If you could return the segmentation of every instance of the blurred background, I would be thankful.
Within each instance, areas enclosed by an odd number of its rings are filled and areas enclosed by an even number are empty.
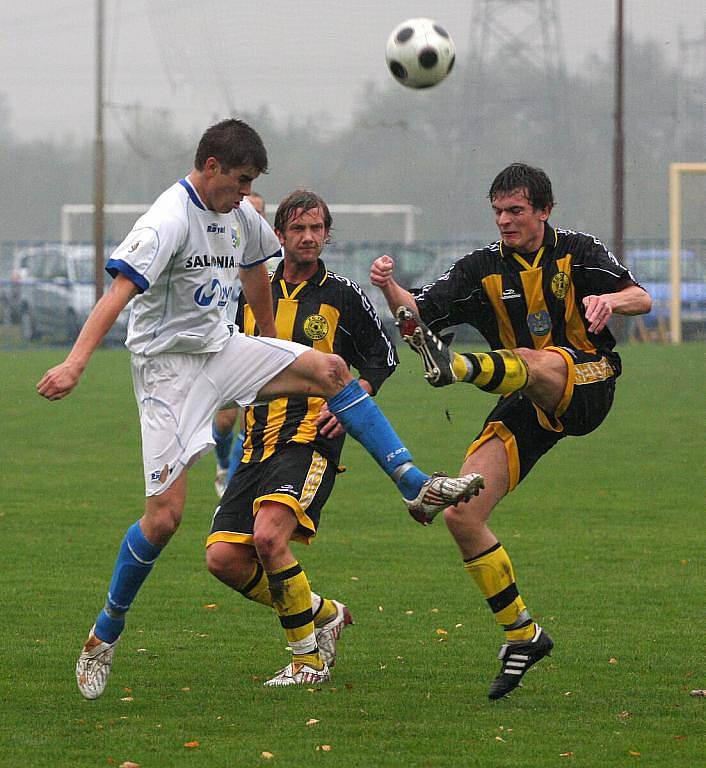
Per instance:
[[[636,340],[670,340],[670,163],[706,163],[706,8],[700,0],[464,0],[333,3],[326,0],[303,0],[299,3],[165,0],[26,0],[21,4],[0,0],[0,287],[0,339],[5,348],[38,342],[70,342],[91,306],[95,228],[90,206],[96,198],[96,156],[104,157],[103,201],[128,207],[106,212],[103,235],[106,252],[127,233],[140,208],[191,169],[196,144],[205,127],[227,116],[243,117],[261,133],[268,149],[271,171],[254,184],[273,211],[282,196],[300,185],[318,191],[331,205],[367,207],[336,215],[327,263],[368,288],[367,273],[371,259],[385,251],[397,256],[409,286],[431,280],[467,251],[497,237],[486,192],[495,174],[513,160],[543,167],[552,179],[557,205],[550,221],[555,225],[590,232],[609,244],[657,299],[653,314],[620,330]],[[388,34],[401,20],[416,16],[431,16],[451,32],[458,56],[452,75],[435,88],[418,92],[398,86],[386,69],[384,54]],[[680,174],[680,328],[685,338],[703,337],[706,324],[706,173]]]

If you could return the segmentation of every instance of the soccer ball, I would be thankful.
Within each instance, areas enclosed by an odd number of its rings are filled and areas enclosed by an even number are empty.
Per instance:
[[[453,41],[447,31],[433,20],[426,18],[413,18],[403,22],[396,27],[388,38],[386,49],[386,59],[388,67],[394,78],[404,86],[416,89],[428,88],[441,82],[450,72],[455,62],[455,47]]]

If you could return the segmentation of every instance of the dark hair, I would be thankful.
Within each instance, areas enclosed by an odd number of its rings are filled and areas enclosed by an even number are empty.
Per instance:
[[[305,212],[313,209],[318,208],[321,212],[326,230],[331,230],[333,220],[328,207],[324,200],[313,192],[302,189],[298,189],[291,193],[282,200],[279,205],[276,212],[274,222],[274,229],[284,234],[287,225],[296,214],[297,210],[301,209]]]
[[[194,165],[197,170],[203,170],[207,159],[212,156],[219,162],[226,173],[235,167],[247,165],[253,166],[260,173],[266,173],[268,165],[267,153],[261,138],[257,132],[243,121],[236,119],[226,119],[208,128],[201,137],[195,155]]]
[[[541,210],[554,207],[555,202],[553,196],[551,181],[545,172],[541,168],[532,167],[522,163],[513,163],[500,172],[491,184],[488,196],[491,201],[497,196],[511,193],[517,190],[526,190],[527,197],[534,210]]]

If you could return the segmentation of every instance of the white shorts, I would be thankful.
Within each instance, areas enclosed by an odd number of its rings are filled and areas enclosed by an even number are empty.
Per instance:
[[[275,376],[310,348],[294,342],[271,338],[264,338],[235,334],[219,352],[203,354],[167,353],[149,357],[132,354],[133,382],[141,423],[143,463],[147,496],[157,495],[167,490],[182,471],[211,449],[214,444],[211,423],[215,412],[224,405],[235,402],[243,406],[253,403],[258,392]]]

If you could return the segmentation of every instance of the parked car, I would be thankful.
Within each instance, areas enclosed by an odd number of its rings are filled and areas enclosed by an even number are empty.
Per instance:
[[[17,283],[19,287],[19,320],[22,337],[26,340],[43,339],[73,344],[95,302],[95,264],[94,249],[89,246],[67,246],[59,244],[47,244],[18,252],[18,262],[24,271]],[[123,343],[126,337],[129,309],[125,308],[105,339],[112,343]],[[106,274],[106,287],[110,282],[110,277]]]
[[[646,328],[658,326],[668,328],[670,319],[672,290],[670,274],[671,254],[669,250],[652,248],[629,250],[626,255],[628,263],[636,278],[652,297],[653,302],[652,311],[642,319]],[[703,252],[699,253],[692,250],[681,250],[681,317],[683,332],[688,336],[702,333],[706,328],[706,257]]]

